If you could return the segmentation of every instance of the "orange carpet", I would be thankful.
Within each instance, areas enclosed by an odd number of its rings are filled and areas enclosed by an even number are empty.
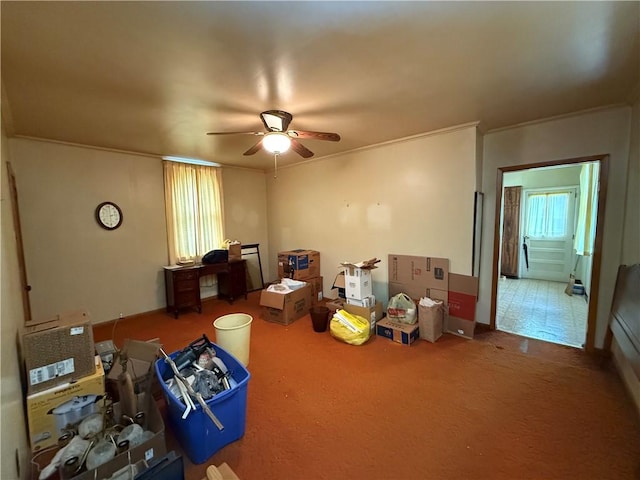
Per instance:
[[[313,332],[309,315],[287,327],[263,321],[258,305],[259,291],[231,304],[217,300],[204,302],[203,313],[183,313],[177,320],[165,313],[143,315],[117,322],[114,338],[119,347],[126,337],[146,340],[158,336],[168,352],[180,349],[204,333],[214,340],[213,320],[226,313],[245,312],[253,316],[246,430],[242,439],[221,449],[203,465],[192,465],[185,456],[186,479],[203,479],[207,465],[227,462],[242,480],[279,479],[640,479],[640,420],[612,365],[593,361],[582,352],[498,332],[479,333],[473,341],[446,334],[435,344],[420,340],[409,348],[376,336],[360,348],[342,343],[325,333]],[[112,338],[113,324],[95,326],[95,341]],[[183,453],[168,427],[167,447]]]

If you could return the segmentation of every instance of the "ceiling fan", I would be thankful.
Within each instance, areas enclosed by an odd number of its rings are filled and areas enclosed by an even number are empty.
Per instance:
[[[304,158],[310,158],[315,154],[299,142],[298,139],[311,139],[333,141],[340,141],[340,137],[337,133],[305,131],[299,130],[288,130],[289,125],[293,117],[290,113],[280,110],[268,110],[260,113],[260,117],[267,131],[265,132],[256,131],[236,132],[207,132],[208,135],[245,134],[263,137],[243,154],[247,156],[255,154],[261,147],[269,152],[278,155],[284,153],[290,148]]]

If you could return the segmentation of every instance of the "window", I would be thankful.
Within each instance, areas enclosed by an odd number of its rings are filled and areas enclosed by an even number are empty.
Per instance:
[[[175,264],[177,260],[199,260],[206,252],[220,247],[224,239],[220,169],[215,167],[170,161],[164,160],[164,171],[166,214],[170,264]]]
[[[528,196],[527,213],[528,211],[527,232],[531,237],[562,238],[567,237],[567,216],[569,204],[569,193],[564,192],[562,193],[554,193],[532,194]]]

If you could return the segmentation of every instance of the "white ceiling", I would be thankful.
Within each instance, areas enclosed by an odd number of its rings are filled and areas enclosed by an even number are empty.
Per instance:
[[[253,156],[241,155],[260,138],[248,135],[206,136],[207,131],[263,131],[259,111],[281,108],[295,115],[290,128],[339,133],[343,139],[338,143],[307,139],[299,141],[319,157],[475,121],[485,131],[548,117],[630,101],[640,79],[640,2],[112,2],[1,2],[3,115],[9,135],[28,136],[142,153],[191,157],[232,165],[270,169],[274,159],[262,150]],[[280,158],[280,165],[303,160],[291,151]]]

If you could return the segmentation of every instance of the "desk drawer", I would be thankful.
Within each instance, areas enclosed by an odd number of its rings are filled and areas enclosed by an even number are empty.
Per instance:
[[[199,280],[197,277],[196,279],[184,281],[178,281],[174,283],[174,286],[176,293],[181,292],[187,292],[192,291],[199,290]]]
[[[179,308],[194,306],[200,306],[200,297],[199,290],[192,290],[194,291],[177,292],[175,296],[175,306]]]
[[[199,274],[197,270],[188,270],[184,271],[173,271],[173,279],[175,283],[189,282],[189,281],[193,282],[198,280]]]

